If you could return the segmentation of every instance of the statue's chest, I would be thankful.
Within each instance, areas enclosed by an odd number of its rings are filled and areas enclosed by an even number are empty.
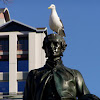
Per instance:
[[[48,89],[51,94],[50,90],[51,91],[54,92],[56,90],[60,97],[63,97],[72,98],[76,96],[76,84],[74,75],[68,71],[61,69],[53,69],[51,73],[50,71],[44,73],[44,74],[39,73],[36,78],[36,83],[38,83],[38,88],[42,87],[43,91],[44,91],[45,88],[47,92]],[[50,79],[50,75],[52,75],[52,79]]]
[[[76,84],[74,75],[68,71],[64,70],[56,70],[58,71],[54,71],[54,75],[55,85],[60,96],[62,97],[66,97],[71,98],[76,96]]]

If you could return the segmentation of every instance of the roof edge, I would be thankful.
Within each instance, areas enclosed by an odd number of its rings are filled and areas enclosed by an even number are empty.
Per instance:
[[[47,34],[47,27],[41,28],[35,28],[31,26],[25,24],[16,20],[13,19],[9,21],[1,25],[0,24],[0,29],[5,26],[12,22],[14,22],[22,25],[30,28],[33,30],[34,30],[39,33],[41,32],[45,32],[43,33]]]

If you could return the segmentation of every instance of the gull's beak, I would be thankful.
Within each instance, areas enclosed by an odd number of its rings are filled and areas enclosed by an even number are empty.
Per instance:
[[[48,9],[51,9],[51,7],[48,7]]]

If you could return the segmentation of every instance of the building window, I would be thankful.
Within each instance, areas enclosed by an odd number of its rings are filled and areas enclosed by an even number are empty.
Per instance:
[[[9,72],[9,61],[0,61],[0,72]]]
[[[7,51],[8,53],[9,47],[9,42],[8,38],[1,39],[0,37],[0,51],[4,51],[3,52]]]
[[[0,92],[7,92],[5,93],[9,92],[9,82],[0,82]]]
[[[23,92],[24,90],[26,81],[18,81],[18,92]]]
[[[28,51],[28,37],[23,37],[19,36],[21,37],[18,36],[17,46],[17,50]]]
[[[17,66],[18,64],[17,68],[17,71],[28,71],[28,60],[24,60],[18,59],[17,63],[18,61]]]

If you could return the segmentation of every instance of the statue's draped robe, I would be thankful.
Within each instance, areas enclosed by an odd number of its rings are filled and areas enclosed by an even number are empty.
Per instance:
[[[73,100],[77,99],[75,98],[77,97],[81,97],[81,96],[86,94],[90,94],[88,89],[87,88],[83,79],[82,76],[79,71],[68,68],[63,65],[61,60],[55,61],[57,62],[52,62],[48,60],[47,61],[45,65],[43,65],[45,66],[39,69],[31,70],[28,75],[26,82],[26,86],[24,92],[23,100],[70,100],[68,99]]]

